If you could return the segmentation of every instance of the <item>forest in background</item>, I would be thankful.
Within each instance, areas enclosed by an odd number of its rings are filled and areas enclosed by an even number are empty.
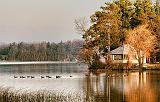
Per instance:
[[[79,51],[83,46],[83,41],[81,40],[75,40],[71,41],[62,42],[62,40],[60,43],[48,42],[32,43],[28,43],[22,42],[18,43],[14,42],[9,44],[1,44],[0,49],[0,60],[15,61],[75,61],[77,58],[77,54],[78,56]]]

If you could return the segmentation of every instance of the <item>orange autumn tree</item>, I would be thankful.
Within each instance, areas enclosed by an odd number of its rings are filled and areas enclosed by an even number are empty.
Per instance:
[[[146,24],[142,25],[141,25],[129,31],[129,32],[126,38],[126,43],[132,46],[136,51],[137,55],[137,59],[139,63],[139,68],[142,68],[143,66],[144,60],[145,55],[146,57],[150,55],[148,53],[152,51],[154,49],[156,42],[156,36],[152,34],[150,30],[147,27],[149,26]]]

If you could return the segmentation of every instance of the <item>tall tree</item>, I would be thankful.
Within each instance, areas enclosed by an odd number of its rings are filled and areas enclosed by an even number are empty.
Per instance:
[[[128,36],[126,38],[126,43],[132,46],[136,50],[137,54],[138,61],[139,63],[139,67],[141,68],[143,67],[144,57],[148,55],[148,52],[150,52],[150,50],[153,50],[156,43],[156,36],[152,34],[150,30],[148,29],[147,28],[148,25],[142,25],[140,26],[139,26],[135,28],[132,30],[130,30]]]
[[[128,35],[128,31],[133,29],[140,25],[147,24],[148,24],[148,28],[151,32],[152,34],[157,36],[158,39],[159,37],[159,43],[160,41],[160,24],[159,5],[159,1],[157,0],[154,5],[152,4],[151,0],[136,0],[131,2],[131,0],[117,0],[111,2],[105,3],[105,6],[101,7],[101,10],[97,11],[90,17],[91,19],[91,24],[89,28],[84,30],[84,29],[81,30],[85,33],[83,33],[83,37],[85,41],[84,48],[90,49],[91,50],[92,48],[93,53],[91,58],[95,58],[92,56],[99,55],[97,54],[103,52],[108,54],[109,48],[108,46],[111,46],[111,49],[118,47],[118,46],[123,44],[127,35]],[[85,26],[79,26],[79,28],[83,28]]]

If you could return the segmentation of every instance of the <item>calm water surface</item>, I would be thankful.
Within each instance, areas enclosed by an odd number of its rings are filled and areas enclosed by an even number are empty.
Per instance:
[[[48,90],[53,90],[60,91],[65,93],[70,92],[74,92],[83,94],[88,100],[91,99],[95,100],[95,102],[156,102],[160,101],[160,71],[154,70],[156,71],[140,71],[142,72],[136,71],[105,71],[101,70],[95,71],[89,71],[85,65],[73,64],[50,64],[48,65],[10,65],[0,66],[0,86],[11,87],[12,87],[16,89],[27,90],[39,90],[43,89]],[[32,76],[36,78],[28,78],[27,77],[27,76]],[[27,78],[20,78],[20,76],[23,76]],[[56,78],[56,76],[61,76],[61,78]],[[45,76],[50,76],[51,78],[50,79]],[[42,80],[41,76],[45,77]],[[13,78],[15,77],[13,76],[17,77],[19,78]]]

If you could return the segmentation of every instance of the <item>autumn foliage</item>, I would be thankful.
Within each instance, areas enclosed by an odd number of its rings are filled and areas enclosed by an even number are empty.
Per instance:
[[[152,34],[150,30],[147,27],[149,26],[146,24],[144,25],[142,25],[137,27],[132,30],[130,30],[126,38],[126,43],[132,46],[136,50],[139,63],[140,67],[144,66],[143,65],[145,55],[147,57],[149,57],[150,54],[148,53],[150,52],[154,49],[156,42],[156,36]]]

